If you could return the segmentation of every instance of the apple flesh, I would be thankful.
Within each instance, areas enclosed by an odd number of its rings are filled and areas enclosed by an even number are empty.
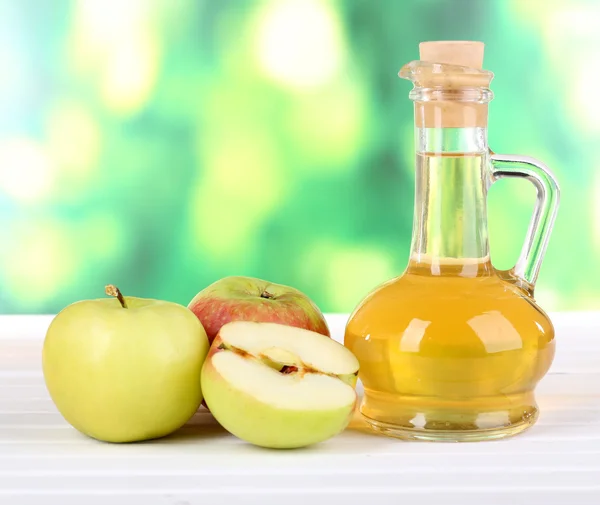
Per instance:
[[[64,309],[51,321],[43,345],[43,374],[50,396],[61,414],[74,428],[93,438],[108,442],[131,442],[157,438],[170,434],[188,421],[198,408],[203,398],[200,383],[201,368],[209,349],[207,336],[198,319],[185,306],[165,301],[122,296],[119,291],[119,299],[108,298],[75,302]]]
[[[297,448],[324,441],[344,430],[352,417],[357,398],[355,388],[359,366],[357,359],[348,349],[332,339],[315,332],[276,323],[240,322],[227,323],[220,330],[212,345],[202,370],[201,378],[205,400],[212,414],[223,427],[236,436],[255,445],[270,448]]]
[[[322,313],[313,301],[305,294],[294,288],[250,277],[230,276],[215,282],[197,294],[187,307],[196,314],[206,331],[211,344],[223,325],[233,321],[272,322],[305,329],[330,337],[329,329]]]

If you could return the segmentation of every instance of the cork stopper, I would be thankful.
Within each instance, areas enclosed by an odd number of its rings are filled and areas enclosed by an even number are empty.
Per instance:
[[[399,73],[400,77],[410,79],[415,87],[411,95],[415,103],[415,122],[418,127],[431,128],[458,127],[487,127],[488,101],[492,98],[488,86],[494,74],[483,69],[484,43],[476,41],[428,41],[419,44],[420,60],[411,62],[404,66]]]
[[[461,66],[476,69],[483,69],[484,42],[475,41],[428,41],[419,44],[420,56],[419,60],[434,63]]]

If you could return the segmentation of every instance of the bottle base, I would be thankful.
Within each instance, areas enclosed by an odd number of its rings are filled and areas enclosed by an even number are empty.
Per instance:
[[[505,396],[477,398],[459,401],[453,401],[438,399],[434,400],[430,397],[400,396],[378,393],[369,391],[363,399],[360,411],[363,418],[374,431],[384,435],[406,440],[438,441],[443,442],[461,442],[494,440],[512,436],[522,432],[534,425],[538,418],[539,412],[532,392]]]
[[[532,416],[520,422],[505,427],[489,429],[467,430],[463,431],[449,430],[436,430],[409,428],[378,421],[367,417],[363,415],[363,417],[373,430],[387,436],[404,440],[413,441],[446,442],[472,442],[496,440],[516,435],[528,429],[536,422],[538,415],[537,411]]]

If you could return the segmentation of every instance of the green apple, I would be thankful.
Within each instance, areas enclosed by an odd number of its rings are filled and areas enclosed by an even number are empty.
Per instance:
[[[189,303],[188,308],[194,312],[205,328],[209,339],[211,343],[222,326],[232,321],[249,321],[278,323],[314,331],[329,336],[329,330],[323,315],[314,302],[305,294],[294,288],[251,277],[231,276],[219,280],[199,292]]]
[[[96,439],[109,442],[131,442],[157,438],[170,434],[188,421],[198,408],[203,398],[200,383],[201,368],[209,350],[208,338],[201,324],[193,313],[182,305],[164,301],[123,296],[114,286],[107,286],[107,293],[117,297],[80,301],[67,306],[53,319],[47,331],[43,346],[43,373],[47,388],[53,401],[64,418],[77,430]]]
[[[312,331],[274,323],[239,322],[225,324],[214,340],[202,370],[202,381],[205,400],[217,421],[232,434],[255,445],[271,448],[296,448],[321,442],[343,431],[351,419],[357,399],[355,388],[359,366],[357,359],[348,349],[332,339]]]

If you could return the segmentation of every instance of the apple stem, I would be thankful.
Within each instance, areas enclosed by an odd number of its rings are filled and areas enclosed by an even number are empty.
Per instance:
[[[273,295],[267,291],[263,291],[260,296],[262,298],[269,299],[273,299],[274,297],[274,295]]]
[[[120,303],[122,307],[123,308],[127,308],[127,305],[125,300],[122,294],[118,288],[116,286],[112,285],[107,285],[105,288],[105,292],[107,295],[116,297]]]

